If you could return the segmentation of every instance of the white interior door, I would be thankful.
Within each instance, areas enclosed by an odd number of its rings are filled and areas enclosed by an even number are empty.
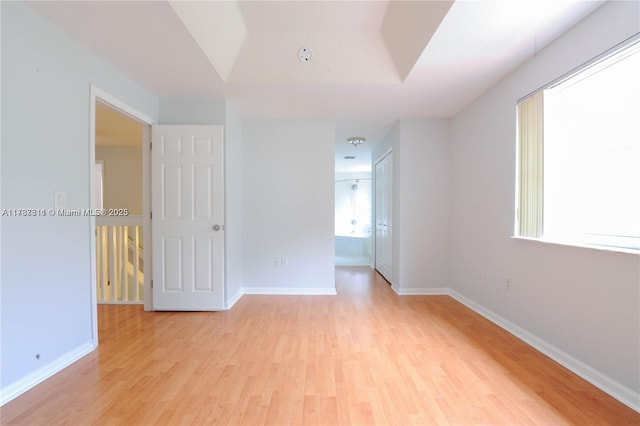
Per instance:
[[[224,135],[222,126],[168,125],[154,125],[152,129],[152,216],[153,260],[153,310],[222,310],[224,305],[224,176],[223,163]]]
[[[375,267],[390,283],[392,279],[392,199],[392,152],[375,164],[375,227],[376,231],[375,246]]]

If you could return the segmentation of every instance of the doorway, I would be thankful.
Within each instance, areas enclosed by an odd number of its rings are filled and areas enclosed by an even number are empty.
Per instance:
[[[97,299],[99,304],[142,304],[144,299],[144,248],[143,195],[143,155],[144,129],[145,125],[98,99],[95,106],[96,113],[94,191],[94,210],[106,214],[96,215],[96,263]]]
[[[371,172],[346,172],[336,173],[335,188],[335,266],[370,266],[372,262],[371,251],[372,229],[371,221],[372,217],[372,204]]]
[[[105,297],[115,298],[118,303],[144,303],[145,310],[152,310],[151,289],[151,249],[150,214],[149,142],[152,119],[116,98],[92,85],[90,96],[89,174],[90,178],[90,205],[94,208],[101,207],[98,214],[90,215],[90,237],[91,261],[90,270],[92,325],[92,341],[96,347],[99,341],[98,336],[97,306],[99,301],[103,304]],[[129,155],[137,151],[134,161],[126,157],[127,150],[119,149],[121,155],[116,155],[114,150],[105,149],[105,140],[116,141],[117,137],[101,127],[106,119],[121,119],[137,130],[136,141],[129,141]],[[112,191],[107,187],[122,179],[118,172],[128,160],[131,174],[127,174],[129,180],[134,173],[141,186],[139,191]],[[114,249],[110,252],[98,247],[104,247],[104,239],[111,239]],[[108,271],[104,265],[105,255],[114,257]],[[104,231],[106,225],[118,227],[117,231],[110,233]],[[121,141],[112,145],[127,145]],[[111,224],[105,224],[105,220],[115,222]],[[102,235],[98,235],[99,229],[103,229]],[[139,230],[131,232],[132,227]],[[103,171],[98,175],[99,167]],[[137,223],[129,224],[133,219]],[[97,260],[100,253],[101,261]],[[120,285],[116,288],[117,280]]]
[[[363,135],[362,130],[372,126],[368,120],[346,119],[338,122],[336,126],[335,142],[334,195],[334,252],[335,266],[368,266],[373,268],[373,231],[372,222],[373,218],[372,171],[372,150],[373,144],[364,136],[352,136]]]

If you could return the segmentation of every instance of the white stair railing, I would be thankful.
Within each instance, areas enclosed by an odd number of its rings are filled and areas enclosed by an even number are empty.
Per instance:
[[[125,217],[96,217],[97,262],[96,262],[98,303],[109,304],[138,304],[143,303],[144,286],[143,238],[142,233],[143,220],[142,216],[129,216]]]

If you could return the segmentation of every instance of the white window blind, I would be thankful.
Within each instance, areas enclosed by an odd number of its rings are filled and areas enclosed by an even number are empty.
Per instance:
[[[519,193],[517,227],[518,236],[537,238],[542,236],[543,216],[543,197],[544,179],[543,170],[544,128],[543,124],[544,120],[544,92],[541,91],[518,103],[519,153]]]

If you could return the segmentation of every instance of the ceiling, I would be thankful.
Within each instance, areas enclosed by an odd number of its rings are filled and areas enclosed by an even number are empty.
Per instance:
[[[336,171],[366,167],[371,162],[366,155],[399,117],[447,117],[452,116],[541,49],[601,5],[604,1],[548,0],[418,1],[229,1],[57,1],[27,2],[34,10],[123,71],[139,84],[162,98],[226,98],[244,117],[312,117],[336,119]],[[341,158],[355,150],[344,141],[348,136],[365,136],[368,142],[357,148],[359,159],[345,164]],[[312,50],[312,58],[307,62],[299,61],[298,52],[302,46]]]

